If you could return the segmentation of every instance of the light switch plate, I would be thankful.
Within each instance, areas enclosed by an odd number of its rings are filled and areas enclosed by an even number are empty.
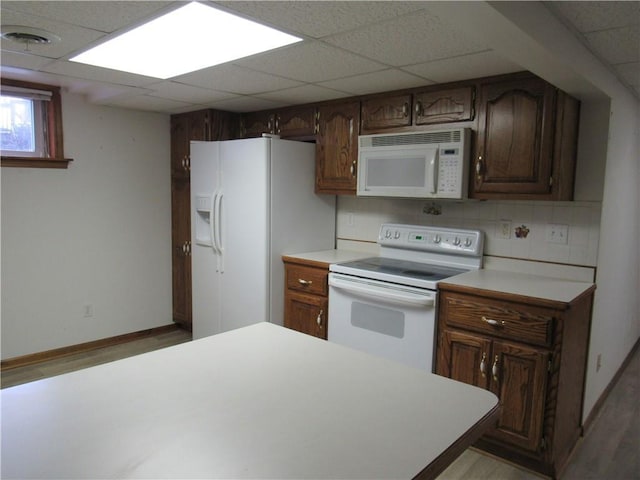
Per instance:
[[[510,220],[499,220],[496,225],[496,232],[495,236],[499,239],[511,239],[511,228],[512,224]]]
[[[551,243],[564,244],[568,244],[568,225],[562,224],[547,224],[546,235],[546,241]]]

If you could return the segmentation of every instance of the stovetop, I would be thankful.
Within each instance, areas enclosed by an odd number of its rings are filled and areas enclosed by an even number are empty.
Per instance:
[[[467,271],[481,268],[483,251],[483,237],[481,231],[475,230],[396,224],[382,224],[378,240],[381,254],[377,256],[330,266],[330,271],[363,278],[435,290],[438,282]]]
[[[334,267],[332,271],[339,273],[345,273],[363,277],[403,284],[415,284],[416,282],[428,282],[435,283],[439,281],[468,271],[468,269],[455,268],[443,266],[427,264],[413,261],[383,257],[372,257],[344,263]]]

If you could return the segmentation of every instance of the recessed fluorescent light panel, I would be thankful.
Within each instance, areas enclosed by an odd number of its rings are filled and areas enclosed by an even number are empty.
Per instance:
[[[302,39],[197,2],[193,2],[112,39],[70,59],[72,61],[163,79],[169,78],[298,42]]]

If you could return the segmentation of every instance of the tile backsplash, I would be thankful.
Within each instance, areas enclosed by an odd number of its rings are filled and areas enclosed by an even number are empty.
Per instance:
[[[485,256],[491,256],[590,267],[596,267],[600,224],[601,202],[479,201],[453,201],[375,198],[365,198],[338,196],[337,241],[376,242],[381,223],[401,223],[478,229],[485,233]]]

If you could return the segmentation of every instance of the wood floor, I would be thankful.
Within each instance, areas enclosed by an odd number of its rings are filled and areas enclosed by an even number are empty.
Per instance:
[[[611,391],[598,416],[592,423],[584,438],[580,441],[566,470],[562,476],[562,480],[640,480],[640,368],[640,350],[637,350],[626,368]],[[3,372],[0,379],[2,388],[8,387],[77,370],[185,342],[191,339],[190,333],[180,330],[134,341],[125,344],[104,348],[34,365],[17,368]],[[505,480],[537,480],[545,478],[470,448],[439,476],[438,480],[478,479]]]

